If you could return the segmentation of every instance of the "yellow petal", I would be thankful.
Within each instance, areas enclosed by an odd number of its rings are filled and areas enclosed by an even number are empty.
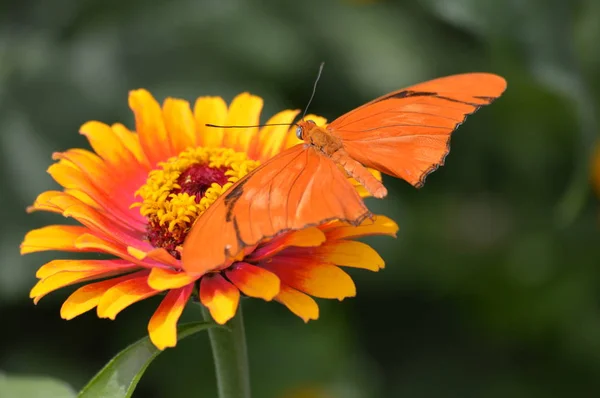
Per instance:
[[[130,279],[114,286],[104,293],[97,306],[97,313],[99,317],[104,318],[115,319],[116,315],[124,309],[132,304],[160,293],[160,291],[155,290],[148,286],[147,281],[147,275],[141,277]]]
[[[272,259],[271,263],[265,263],[264,267],[278,276],[282,283],[295,289],[316,297],[341,300],[347,297],[352,297],[356,295],[356,289],[351,277],[337,266],[317,261],[321,261],[321,255],[311,256],[309,257],[288,257],[278,256]]]
[[[180,288],[192,283],[200,277],[198,276],[192,275],[185,272],[160,268],[153,268],[148,278],[148,285],[156,290],[166,290]]]
[[[91,121],[84,124],[80,129],[80,133],[86,136],[95,152],[104,160],[114,166],[125,165],[126,167],[131,166],[137,163],[137,159],[135,157],[123,143],[121,139],[109,125],[96,121]]]
[[[284,284],[281,284],[280,291],[275,299],[284,305],[293,313],[301,318],[306,322],[318,319],[319,315],[319,309],[317,304],[311,297],[292,288]]]
[[[203,305],[208,308],[214,320],[220,324],[224,324],[235,315],[239,302],[240,294],[238,289],[219,274],[208,275],[201,279],[200,286],[200,300]]]
[[[64,271],[53,274],[39,281],[30,291],[30,298],[34,298],[34,304],[36,304],[46,295],[56,290],[73,284],[113,275],[123,272],[119,270],[111,270],[95,269],[97,270],[85,271]]]
[[[224,129],[213,127],[207,127],[206,124],[225,125],[227,118],[227,105],[221,97],[199,97],[196,101],[194,108],[194,115],[196,126],[197,141],[199,145],[206,147],[219,147],[223,145]]]
[[[325,225],[322,229],[324,230],[328,240],[348,238],[353,238],[376,235],[387,235],[395,237],[398,230],[398,225],[391,219],[382,215],[375,215],[375,220],[366,219],[360,226],[354,226],[341,222],[336,222]]]
[[[226,124],[228,126],[254,126],[260,124],[260,115],[263,105],[263,101],[260,97],[254,96],[248,93],[242,93],[235,97],[231,103],[229,109]],[[258,127],[250,127],[246,128],[227,128],[225,131],[224,142],[224,146],[232,148],[240,152],[248,152],[251,144],[255,139],[258,140]]]
[[[75,271],[114,270],[126,270],[139,268],[139,266],[126,261],[116,259],[106,260],[84,259],[70,259],[66,260],[62,259],[53,260],[40,267],[36,273],[36,277],[40,279],[46,278],[59,272],[66,271]]]
[[[139,137],[136,133],[132,132],[128,129],[121,123],[114,123],[111,127],[118,138],[119,137],[125,147],[133,154],[140,164],[145,165],[148,169],[150,166],[148,160],[145,155],[142,149],[140,144]]]
[[[174,347],[177,342],[177,323],[193,290],[193,285],[189,285],[184,288],[170,291],[163,300],[151,319],[148,326],[149,337],[153,343],[159,350],[163,350],[168,347]]]
[[[65,251],[82,251],[75,247],[75,242],[78,237],[87,232],[90,232],[88,228],[82,226],[60,225],[52,225],[33,230],[26,234],[20,248],[21,255],[30,253],[50,250]]]
[[[286,141],[290,126],[278,125],[276,126],[266,126],[261,129],[258,136],[259,138],[257,144],[257,158],[264,162],[277,154],[283,150],[283,146]],[[300,111],[298,110],[286,110],[276,114],[267,121],[266,124],[291,124]]]
[[[163,105],[163,115],[167,131],[170,137],[174,153],[179,153],[190,147],[197,147],[196,134],[196,129],[194,117],[190,108],[189,102],[179,99],[167,98]]]
[[[337,265],[351,267],[361,268],[373,271],[377,271],[385,266],[384,261],[378,253],[368,245],[362,242],[346,240],[340,240],[315,248],[315,256],[323,260]]]
[[[278,277],[274,274],[266,269],[242,262],[238,262],[232,267],[224,271],[227,277],[236,287],[246,295],[250,297],[262,298],[267,301],[271,300],[279,293],[280,282]]]
[[[97,306],[103,294],[112,287],[126,280],[128,280],[148,273],[145,271],[140,272],[123,276],[85,285],[81,287],[71,294],[63,304],[60,313],[63,319],[69,320],[90,310]]]
[[[135,116],[136,126],[136,130],[138,134],[141,146],[151,164],[156,164],[161,161],[165,161],[173,154],[170,140],[162,116],[162,111],[159,104],[147,90],[141,89],[130,91],[129,98],[129,105]]]

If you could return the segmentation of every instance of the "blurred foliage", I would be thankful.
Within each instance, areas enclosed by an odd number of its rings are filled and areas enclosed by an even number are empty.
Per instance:
[[[115,321],[98,320],[93,312],[67,322],[60,319],[58,308],[71,289],[48,296],[37,307],[27,298],[37,268],[55,254],[18,256],[18,244],[28,229],[63,221],[50,214],[25,215],[24,209],[41,191],[56,188],[46,172],[52,151],[88,145],[76,131],[87,119],[134,124],[127,103],[127,90],[144,86],[160,99],[170,95],[192,100],[201,95],[222,95],[229,101],[236,92],[249,91],[265,98],[265,117],[284,108],[301,108],[306,104],[319,62],[327,63],[311,111],[331,119],[379,95],[436,76],[469,71],[490,71],[506,76],[509,88],[502,98],[470,119],[454,136],[447,165],[432,175],[421,191],[387,178],[390,194],[384,201],[368,200],[373,210],[394,217],[402,227],[398,239],[369,239],[386,260],[387,268],[376,274],[351,269],[359,296],[346,302],[321,301],[321,319],[306,325],[278,304],[245,300],[253,389],[256,397],[324,396],[351,398],[378,397],[550,397],[587,396],[600,390],[600,238],[598,204],[589,187],[589,155],[598,132],[600,3],[594,0],[520,0],[320,1],[287,2],[250,0],[64,1],[0,2],[0,135],[3,227],[0,243],[0,316],[5,326],[0,351],[0,369],[12,375],[48,375],[80,388],[118,351],[143,336],[158,299],[134,305]],[[162,354],[148,370],[134,397],[215,396],[214,372],[207,338],[201,332]],[[188,308],[182,321],[200,319],[198,309]]]

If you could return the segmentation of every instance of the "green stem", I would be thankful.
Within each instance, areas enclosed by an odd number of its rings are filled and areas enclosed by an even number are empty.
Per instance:
[[[247,350],[241,303],[240,303],[235,317],[228,322],[225,328],[210,328],[208,331],[214,358],[217,383],[219,398],[251,398]],[[207,308],[201,305],[204,319],[212,322],[212,318]]]

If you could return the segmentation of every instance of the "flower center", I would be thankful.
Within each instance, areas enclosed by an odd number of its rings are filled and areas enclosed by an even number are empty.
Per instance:
[[[140,207],[140,213],[147,218],[147,239],[155,247],[163,248],[176,258],[180,258],[180,249],[194,221],[223,193],[234,183],[258,166],[259,162],[248,158],[246,154],[227,148],[207,148],[199,147],[189,149],[166,161],[158,164],[159,168],[150,172],[146,182],[134,195],[141,197],[141,202],[134,203],[131,207]]]

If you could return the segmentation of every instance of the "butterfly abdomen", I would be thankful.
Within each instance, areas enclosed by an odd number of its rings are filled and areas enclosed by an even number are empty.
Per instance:
[[[352,177],[362,185],[376,198],[384,198],[387,194],[387,190],[382,183],[378,180],[360,163],[350,157],[342,147],[331,155],[331,159],[336,163],[342,166],[348,175]]]

